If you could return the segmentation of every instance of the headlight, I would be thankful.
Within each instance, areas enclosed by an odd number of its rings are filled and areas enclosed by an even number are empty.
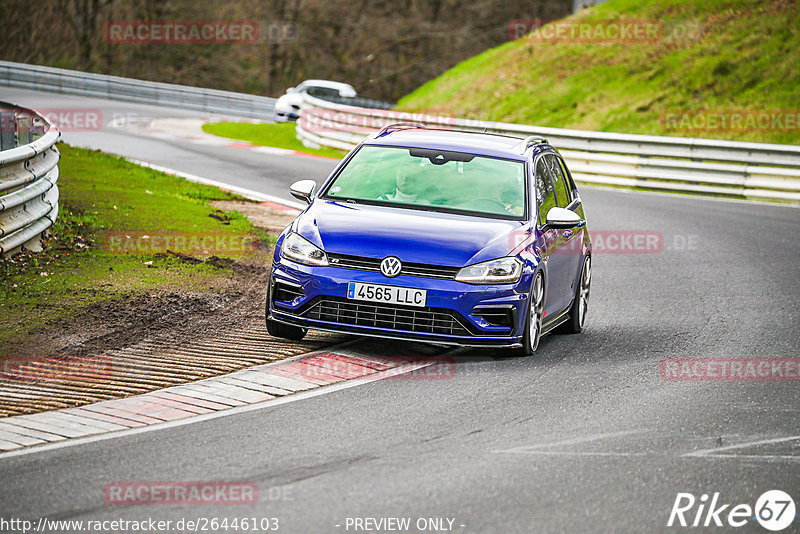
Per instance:
[[[518,258],[510,257],[506,257],[477,264],[465,267],[460,270],[456,276],[457,281],[475,284],[513,283],[519,280],[522,272],[522,263]]]
[[[292,232],[285,237],[281,249],[281,253],[282,257],[307,265],[320,266],[327,266],[328,262],[327,257],[323,250],[296,233]]]

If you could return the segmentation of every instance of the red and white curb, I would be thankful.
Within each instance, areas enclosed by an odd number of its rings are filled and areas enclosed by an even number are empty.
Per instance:
[[[0,419],[0,451],[11,451],[78,438],[84,438],[167,423],[281,399],[286,396],[356,379],[375,380],[412,373],[439,364],[433,372],[422,378],[445,378],[453,376],[454,366],[452,359],[437,357],[384,357],[367,355],[341,346],[251,368],[225,375],[126,398],[105,401],[84,406],[26,415],[8,417]]]

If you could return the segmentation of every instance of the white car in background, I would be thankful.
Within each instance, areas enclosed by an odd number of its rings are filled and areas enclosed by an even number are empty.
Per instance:
[[[276,116],[276,121],[289,121],[299,119],[299,112],[304,93],[319,98],[327,99],[334,98],[353,98],[357,96],[355,89],[350,84],[325,80],[305,80],[297,86],[287,89],[286,93],[279,98],[275,104]]]

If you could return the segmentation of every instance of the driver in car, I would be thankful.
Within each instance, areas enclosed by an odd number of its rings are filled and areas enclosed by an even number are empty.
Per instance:
[[[407,169],[400,168],[396,172],[396,187],[394,192],[379,196],[379,200],[388,200],[396,202],[412,204],[416,202],[417,198],[417,194],[414,190],[413,185],[413,178]]]

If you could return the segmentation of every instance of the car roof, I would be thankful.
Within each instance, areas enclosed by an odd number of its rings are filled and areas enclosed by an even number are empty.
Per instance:
[[[312,86],[334,88],[347,88],[354,89],[351,85],[346,83],[327,80],[314,79],[306,80],[297,85],[299,86]]]
[[[378,134],[364,141],[368,145],[397,146],[413,148],[425,148],[452,151],[524,161],[529,158],[527,149],[523,150],[524,139],[503,135],[439,129],[415,128],[405,128]],[[552,148],[543,140],[533,148],[534,155],[540,151]]]

